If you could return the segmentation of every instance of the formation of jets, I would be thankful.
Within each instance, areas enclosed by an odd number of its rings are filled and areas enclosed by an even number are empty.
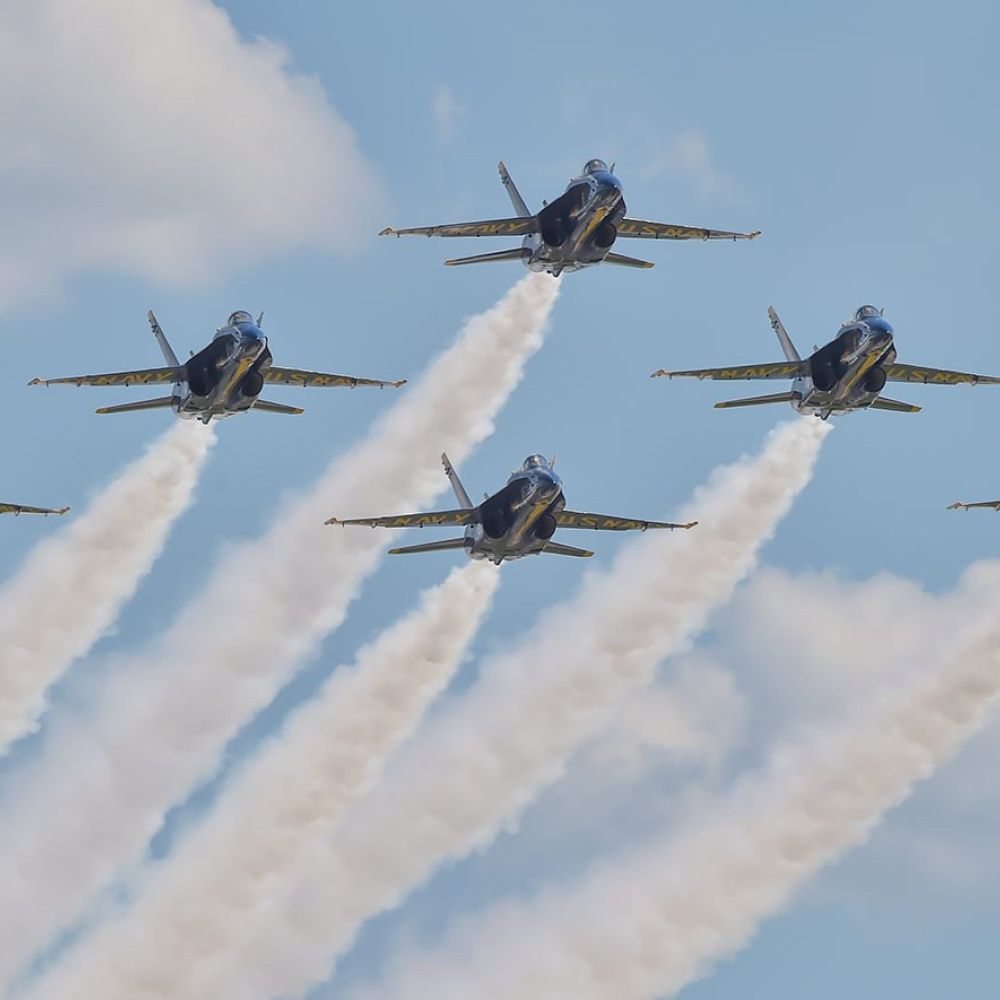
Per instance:
[[[521,236],[522,246],[444,261],[449,266],[502,261],[521,261],[529,270],[558,276],[602,263],[644,269],[655,264],[613,251],[618,238],[684,240],[753,240],[760,231],[740,232],[645,221],[628,217],[621,183],[604,161],[592,158],[559,196],[532,214],[502,161],[497,168],[516,214],[509,218],[401,229],[385,228],[380,235],[416,235],[448,237]],[[824,419],[869,408],[915,414],[921,407],[882,395],[889,382],[953,385],[1000,384],[1000,377],[898,363],[893,330],[878,308],[862,305],[829,342],[803,360],[773,307],[767,311],[785,360],[764,364],[654,372],[653,377],[723,380],[788,380],[791,386],[785,391],[717,402],[718,409],[787,402],[801,415]],[[166,364],[162,367],[30,381],[29,385],[170,386],[169,395],[98,408],[99,414],[170,408],[178,417],[208,422],[248,411],[301,415],[301,408],[259,398],[266,384],[312,387],[401,387],[406,379],[392,381],[274,366],[261,318],[236,310],[203,349],[181,364],[152,312],[147,317]],[[509,477],[506,486],[474,506],[446,455],[441,457],[459,505],[455,510],[349,519],[331,518],[327,524],[394,528],[436,526],[464,527],[464,535],[388,550],[393,554],[463,549],[470,558],[501,562],[541,553],[589,558],[593,552],[554,541],[556,529],[612,530],[687,529],[696,525],[632,519],[566,510],[562,484],[550,461],[535,453]],[[68,510],[0,503],[0,513],[65,514]],[[949,509],[1000,508],[1000,501],[954,504]]]
[[[471,559],[487,559],[498,565],[504,561],[539,553],[591,558],[594,552],[553,541],[553,536],[558,528],[620,531],[658,529],[690,529],[698,522],[680,524],[624,518],[610,515],[578,512],[566,509],[561,480],[553,468],[553,462],[538,454],[529,455],[521,466],[511,474],[505,486],[475,506],[445,453],[441,460],[459,505],[457,509],[414,514],[394,515],[344,520],[334,517],[325,522],[331,524],[395,528],[437,526],[465,526],[464,536],[387,550],[391,555],[463,549]]]

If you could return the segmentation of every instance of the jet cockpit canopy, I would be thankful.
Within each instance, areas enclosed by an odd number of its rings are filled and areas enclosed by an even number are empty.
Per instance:
[[[253,323],[253,317],[247,311],[239,310],[232,313],[229,317],[227,323],[227,327],[233,327],[243,323]]]

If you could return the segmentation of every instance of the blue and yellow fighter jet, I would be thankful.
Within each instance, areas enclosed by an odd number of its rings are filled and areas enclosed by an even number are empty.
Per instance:
[[[618,238],[685,240],[743,240],[756,238],[760,231],[742,233],[645,221],[627,218],[621,183],[603,160],[593,159],[586,163],[580,176],[571,179],[564,193],[536,213],[530,212],[503,163],[498,164],[499,173],[516,213],[516,217],[455,224],[402,229],[386,228],[379,235],[416,235],[450,237],[517,236],[525,238],[520,248],[446,260],[448,266],[500,261],[522,261],[531,271],[548,272],[556,276],[565,271],[575,271],[603,262],[636,268],[652,268],[655,264],[610,251]]]
[[[785,354],[785,362],[681,371],[656,370],[651,377],[689,377],[718,380],[793,379],[791,390],[773,394],[716,403],[716,408],[732,408],[787,402],[800,414],[817,416],[823,418],[868,408],[907,413],[918,412],[922,407],[882,397],[881,393],[887,382],[905,382],[945,385],[968,384],[1000,384],[998,377],[896,363],[893,329],[875,306],[865,305],[856,310],[853,318],[841,326],[836,338],[803,361],[773,307],[768,310],[771,323]]]
[[[697,522],[681,524],[630,519],[566,510],[561,480],[552,469],[552,462],[535,453],[511,474],[505,487],[475,507],[446,455],[440,457],[460,507],[454,510],[346,520],[331,517],[325,524],[396,528],[435,526],[466,526],[465,536],[388,550],[391,555],[463,549],[471,559],[487,559],[498,565],[504,561],[540,553],[579,557],[594,556],[592,551],[561,544],[552,540],[557,528],[623,531],[657,529],[691,529]]]
[[[181,418],[197,419],[207,424],[212,418],[221,418],[252,409],[259,412],[298,415],[303,409],[260,399],[259,395],[265,384],[281,384],[305,387],[400,387],[406,380],[388,381],[278,367],[274,366],[266,338],[260,329],[262,316],[255,321],[247,311],[237,311],[230,315],[225,325],[217,330],[211,343],[181,364],[151,311],[148,318],[154,336],[167,363],[166,367],[104,374],[33,380],[28,385],[64,384],[98,386],[173,384],[172,395],[97,409],[98,415],[169,407]]]

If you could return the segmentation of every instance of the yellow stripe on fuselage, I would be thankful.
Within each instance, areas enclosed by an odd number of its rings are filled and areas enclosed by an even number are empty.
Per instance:
[[[596,208],[579,234],[572,242],[575,249],[580,247],[586,241],[605,219],[610,213],[612,209],[610,206]]]
[[[509,545],[513,547],[517,546],[528,534],[537,522],[549,508],[551,501],[544,501],[533,504],[516,531],[512,533],[509,539]]]
[[[867,373],[872,368],[884,357],[886,352],[884,352],[868,354],[853,372],[849,372],[842,381],[835,398],[843,398],[849,395],[858,385]]]

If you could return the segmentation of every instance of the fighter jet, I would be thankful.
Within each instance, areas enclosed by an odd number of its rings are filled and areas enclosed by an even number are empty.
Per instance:
[[[977,509],[991,509],[995,511],[1000,511],[1000,500],[993,501],[970,503],[956,502],[948,506],[947,510],[953,510],[960,509],[964,510]]]
[[[551,539],[557,528],[581,528],[595,530],[691,529],[697,522],[683,524],[629,519],[567,510],[561,482],[552,467],[552,462],[537,454],[531,455],[511,474],[505,487],[475,507],[447,456],[443,453],[441,460],[460,507],[454,510],[347,520],[331,517],[325,524],[356,525],[393,528],[453,525],[466,527],[465,536],[388,550],[390,555],[458,549],[464,549],[471,559],[487,559],[498,565],[504,561],[540,553],[579,557],[592,557],[592,551],[561,544]]]
[[[315,387],[400,386],[407,380],[385,381],[272,366],[272,354],[261,330],[262,315],[255,321],[247,311],[236,311],[230,315],[225,325],[218,329],[211,343],[181,365],[152,312],[147,315],[154,336],[167,363],[166,367],[114,373],[49,379],[33,379],[28,385],[72,384],[97,386],[173,384],[172,395],[96,409],[97,414],[169,408],[182,418],[197,419],[204,423],[251,409],[277,414],[302,414],[303,409],[260,399],[259,395],[266,383]]]
[[[27,514],[54,515],[61,516],[66,514],[71,509],[67,507],[56,509],[43,508],[16,504],[4,503],[0,502],[0,514],[13,514],[16,516],[22,514]]]
[[[451,237],[524,236],[521,248],[447,260],[448,266],[499,261],[521,261],[533,272],[547,271],[555,276],[605,262],[635,268],[653,268],[653,263],[610,251],[618,237],[671,240],[754,239],[760,231],[741,233],[644,221],[627,218],[621,183],[603,160],[593,159],[586,163],[580,176],[571,179],[564,193],[550,203],[546,202],[537,214],[530,212],[503,163],[497,165],[517,217],[447,225],[402,229],[386,228],[379,235],[417,235]]]
[[[772,306],[768,311],[771,323],[784,352],[786,361],[765,364],[682,371],[657,370],[651,377],[690,377],[719,380],[762,379],[793,379],[791,390],[756,397],[718,402],[715,408],[729,408],[788,402],[801,414],[823,418],[868,408],[906,413],[918,412],[921,407],[880,396],[886,382],[918,382],[943,385],[968,384],[999,384],[1000,378],[897,363],[892,328],[875,306],[866,305],[857,309],[852,320],[842,325],[835,339],[803,361]]]

